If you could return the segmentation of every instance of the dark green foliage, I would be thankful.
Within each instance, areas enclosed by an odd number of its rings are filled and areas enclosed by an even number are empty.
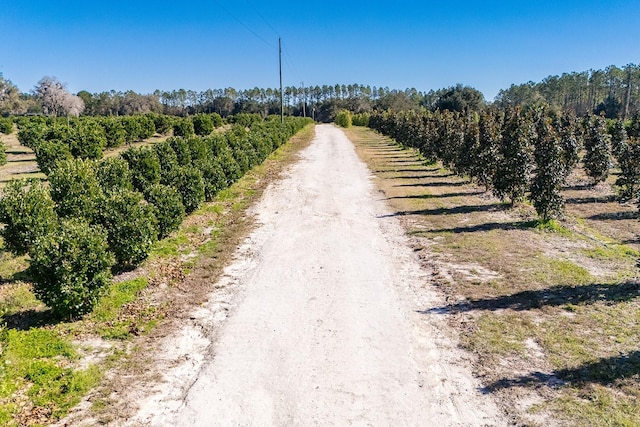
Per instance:
[[[153,148],[159,160],[161,177],[160,182],[163,184],[167,184],[173,181],[176,173],[176,169],[180,166],[178,158],[169,141],[164,141],[153,145]]]
[[[206,136],[212,133],[214,129],[214,124],[211,116],[206,114],[198,114],[193,117],[192,122],[193,120],[194,131],[196,135],[201,136]]]
[[[186,166],[190,165],[192,161],[191,156],[191,152],[188,142],[183,138],[178,137],[176,138],[171,138],[168,140],[177,157],[178,162],[180,166]]]
[[[183,137],[187,138],[191,137],[195,135],[194,124],[192,120],[188,118],[177,118],[173,126],[173,130],[174,136],[179,137]]]
[[[34,150],[36,157],[36,161],[40,170],[48,176],[56,166],[59,161],[72,159],[72,155],[68,145],[64,144],[59,141],[42,141],[35,146]]]
[[[71,318],[87,313],[94,307],[103,291],[110,282],[110,269],[113,264],[113,257],[107,248],[107,236],[103,228],[78,219],[63,220],[56,232],[47,234],[33,249],[29,270],[32,278],[34,294],[58,315]]]
[[[194,163],[200,161],[210,161],[212,158],[212,148],[206,140],[201,137],[192,137],[187,140],[187,143],[190,155],[191,162]]]
[[[156,184],[149,187],[145,196],[146,200],[155,207],[155,213],[158,223],[157,227],[158,231],[158,238],[161,239],[167,236],[172,232],[178,229],[185,216],[185,211],[181,196],[175,188],[161,184]]]
[[[138,120],[140,127],[140,131],[137,137],[141,140],[147,139],[153,136],[156,132],[155,124],[153,119],[146,115],[138,115],[134,117]]]
[[[173,182],[172,186],[180,193],[185,210],[186,213],[189,214],[196,210],[205,199],[205,189],[202,174],[198,169],[187,167],[179,167]]]
[[[153,117],[155,128],[157,133],[164,135],[168,134],[171,129],[172,131],[173,125],[173,121],[174,121],[173,117],[165,115],[154,115]]]
[[[6,165],[7,161],[6,146],[2,140],[0,140],[0,166]]]
[[[49,177],[51,197],[56,204],[56,210],[59,216],[63,217],[82,218],[92,221],[98,212],[99,204],[102,192],[97,176],[94,162],[90,160],[76,159],[58,161],[57,167],[50,173]]]
[[[561,152],[561,163],[564,170],[563,175],[564,173],[565,178],[569,176],[580,160],[579,156],[580,144],[577,135],[576,137],[578,122],[574,115],[567,115],[563,117],[554,117],[553,125],[557,131],[560,138]]]
[[[621,201],[628,201],[633,200],[637,201],[640,194],[640,140],[633,138],[629,138],[619,149],[617,158],[620,169],[620,174],[616,181],[616,185],[619,189],[619,197]]]
[[[627,147],[628,137],[624,123],[622,120],[616,120],[613,125],[611,131],[611,153],[617,160],[624,151],[625,151]]]
[[[151,185],[159,183],[161,178],[160,169],[160,162],[155,150],[151,147],[132,147],[128,149],[121,154],[122,158],[128,162],[132,177],[131,180],[135,189],[142,192]]]
[[[29,253],[37,243],[40,238],[52,232],[56,228],[58,219],[54,209],[55,205],[50,195],[49,188],[37,180],[11,180],[4,189],[2,199],[0,199],[0,221],[5,225],[0,230],[0,234],[4,240],[5,249],[17,256]]]
[[[29,122],[21,126],[17,134],[18,139],[20,143],[32,149],[34,149],[40,143],[45,140],[46,130],[46,125],[42,123],[33,123]]]
[[[141,193],[127,190],[115,190],[104,197],[98,221],[107,229],[109,250],[114,254],[117,267],[123,269],[129,269],[136,266],[147,257],[158,236],[157,221],[154,207],[146,202]]]
[[[13,133],[13,119],[9,118],[0,117],[0,133],[9,134]]]
[[[140,121],[135,117],[123,117],[120,119],[126,133],[126,143],[128,144],[140,140],[140,135],[142,132]]]
[[[226,149],[222,150],[217,159],[222,168],[227,181],[227,186],[229,186],[238,180],[242,176],[242,172],[240,167],[234,157],[230,149],[227,145]]]
[[[230,123],[237,124],[243,127],[249,127],[253,124],[258,123],[262,123],[264,118],[259,114],[254,114],[240,113],[235,115],[227,117]]]
[[[551,119],[544,117],[539,120],[536,130],[537,134],[534,155],[536,167],[530,189],[530,198],[536,210],[542,221],[546,222],[552,219],[557,219],[562,215],[564,207],[564,199],[561,192],[566,176],[562,158],[563,151],[560,139],[551,123]]]
[[[202,174],[204,183],[205,201],[211,201],[215,197],[217,193],[227,187],[227,181],[222,167],[217,159],[212,161],[198,161],[194,164]]]
[[[100,159],[103,155],[103,151],[107,146],[107,139],[104,128],[96,121],[92,120],[81,120],[76,123],[68,141],[70,146],[71,154],[75,157],[86,159]]]
[[[533,166],[532,151],[532,145],[535,135],[534,127],[531,118],[517,109],[509,112],[506,118],[502,134],[502,142],[499,149],[499,156],[493,183],[493,191],[495,195],[502,199],[508,198],[512,204],[522,200],[529,187],[530,174]]]
[[[102,160],[96,164],[96,172],[101,189],[105,194],[118,189],[131,190],[133,189],[131,172],[128,163],[123,158],[117,157],[111,157]]]
[[[212,122],[215,128],[221,127],[223,124],[223,120],[221,116],[217,113],[213,113],[211,114]]]
[[[604,118],[600,116],[592,116],[585,125],[586,129],[585,142],[584,144],[585,152],[583,163],[586,174],[592,179],[592,185],[605,181],[608,176],[611,163],[610,156],[609,137],[606,126],[606,122]]]
[[[478,119],[478,115],[475,114],[466,116],[463,127],[464,134],[461,146],[457,158],[455,169],[456,173],[460,175],[467,175],[475,178],[481,171],[477,170],[481,167],[477,162],[478,156],[480,149],[480,135]]]
[[[493,181],[497,168],[497,161],[499,148],[501,144],[501,126],[499,117],[494,113],[486,112],[480,115],[479,124],[479,143],[478,152],[476,160],[475,173],[478,183],[484,186],[487,191],[492,187]]]
[[[104,129],[105,135],[107,142],[107,147],[111,148],[115,148],[119,147],[123,145],[127,142],[127,132],[121,120],[115,118],[109,117],[105,118],[101,121],[101,124]]]
[[[446,110],[460,112],[479,111],[484,107],[485,103],[483,94],[479,91],[471,87],[459,84],[454,87],[449,88],[439,97],[435,103],[434,108],[442,111]]]

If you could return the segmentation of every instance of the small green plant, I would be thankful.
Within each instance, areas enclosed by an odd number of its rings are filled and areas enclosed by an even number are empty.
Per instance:
[[[158,238],[161,239],[167,236],[172,232],[178,229],[185,216],[185,210],[180,193],[175,188],[160,184],[155,184],[148,189],[145,197],[147,201],[155,207],[155,213],[158,223]]]
[[[117,189],[108,194],[103,200],[98,221],[107,230],[109,250],[114,254],[117,267],[121,269],[127,269],[134,268],[147,257],[158,237],[157,222],[153,207],[144,200],[141,193],[122,189]]]
[[[119,157],[111,157],[102,160],[96,164],[96,171],[101,189],[105,193],[118,189],[133,190],[131,172],[128,163],[123,159]]]
[[[185,137],[191,137],[195,135],[194,122],[189,118],[181,118],[176,121],[173,126],[174,136]]]
[[[9,134],[13,133],[13,119],[9,118],[0,117],[0,133]]]
[[[199,114],[194,116],[192,120],[194,128],[195,134],[199,136],[206,136],[212,133],[214,129],[214,124],[211,116],[206,114]]]
[[[344,127],[342,128],[347,128],[351,127],[352,123],[352,114],[350,111],[346,110],[341,110],[336,114],[335,123],[339,126]]]
[[[2,140],[0,140],[0,166],[6,165],[7,161],[6,146]]]
[[[183,167],[179,167],[176,176],[172,185],[181,195],[186,214],[188,214],[196,210],[205,199],[205,189],[202,174],[199,170],[193,168]]]
[[[110,269],[114,262],[113,256],[108,250],[106,231],[101,227],[74,218],[63,220],[58,230],[45,236],[33,247],[30,269],[35,295],[59,316],[72,318],[89,312],[97,302],[103,290],[110,282]]]
[[[5,225],[0,231],[6,249],[15,255],[22,255],[30,253],[40,239],[54,231],[58,220],[55,210],[55,205],[49,193],[49,188],[37,180],[11,180],[3,190],[3,196],[0,200],[0,221]]]
[[[98,179],[93,160],[71,159],[58,162],[57,167],[50,173],[49,177],[51,196],[56,204],[56,210],[59,216],[77,218],[82,217],[92,221],[96,216],[102,191]]]
[[[56,166],[59,161],[72,159],[72,155],[68,145],[56,140],[52,141],[45,141],[39,142],[33,147],[36,157],[36,161],[40,170],[48,176]]]
[[[142,192],[149,186],[160,182],[161,173],[160,166],[160,162],[156,153],[152,147],[131,147],[122,153],[122,158],[128,162],[132,177],[132,183],[135,189]]]

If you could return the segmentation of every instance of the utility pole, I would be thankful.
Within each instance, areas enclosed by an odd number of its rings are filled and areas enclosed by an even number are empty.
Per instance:
[[[303,81],[301,82],[303,94],[303,104],[302,108],[303,112],[303,117],[307,118],[306,117],[306,95],[304,83]]]
[[[285,122],[284,121],[284,99],[283,94],[282,73],[282,54],[281,39],[280,36],[278,40],[279,56],[279,68],[280,90],[280,95],[281,117],[281,123]]]

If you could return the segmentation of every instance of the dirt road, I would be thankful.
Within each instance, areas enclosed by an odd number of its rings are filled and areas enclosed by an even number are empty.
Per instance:
[[[256,210],[260,226],[251,234],[225,280],[233,280],[243,285],[228,319],[201,357],[189,355],[200,361],[195,381],[176,377],[166,385],[182,391],[179,399],[164,396],[146,403],[138,420],[144,424],[177,426],[246,425],[393,425],[475,426],[507,424],[490,398],[479,392],[464,353],[459,350],[442,317],[417,313],[442,304],[429,282],[429,272],[421,268],[396,218],[389,216],[383,201],[370,182],[369,171],[356,155],[353,146],[341,130],[329,125],[317,126],[317,136],[285,178],[268,189]]]

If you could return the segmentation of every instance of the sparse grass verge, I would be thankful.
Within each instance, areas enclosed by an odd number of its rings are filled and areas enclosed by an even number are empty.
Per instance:
[[[0,426],[46,425],[63,417],[90,392],[93,411],[98,423],[127,415],[120,406],[111,404],[113,391],[123,391],[127,386],[126,381],[136,381],[142,379],[154,365],[149,350],[154,340],[169,333],[174,321],[192,310],[207,299],[218,276],[232,255],[237,245],[252,227],[252,219],[247,216],[247,209],[258,200],[268,183],[277,178],[281,171],[296,158],[296,153],[310,142],[314,135],[314,125],[309,125],[270,156],[266,162],[250,171],[234,185],[219,194],[213,202],[205,204],[185,220],[180,229],[156,245],[150,257],[140,268],[117,277],[92,312],[80,320],[70,322],[53,318],[45,306],[35,299],[28,281],[27,260],[13,257],[0,247],[0,375]],[[127,409],[131,410],[131,402],[126,402]]]
[[[640,227],[635,206],[618,204],[614,199],[610,181],[593,188],[586,185],[587,179],[579,169],[571,178],[564,194],[567,201],[566,218],[560,222],[538,223],[532,206],[523,203],[512,209],[478,187],[435,164],[428,164],[411,150],[404,150],[388,139],[365,128],[354,127],[345,131],[356,145],[358,153],[376,175],[376,183],[396,216],[400,218],[417,249],[428,268],[432,268],[434,283],[446,295],[446,306],[425,308],[425,314],[444,313],[460,333],[461,344],[477,355],[476,373],[482,380],[485,392],[494,394],[518,425],[640,425],[640,285],[637,278],[638,239]]]

